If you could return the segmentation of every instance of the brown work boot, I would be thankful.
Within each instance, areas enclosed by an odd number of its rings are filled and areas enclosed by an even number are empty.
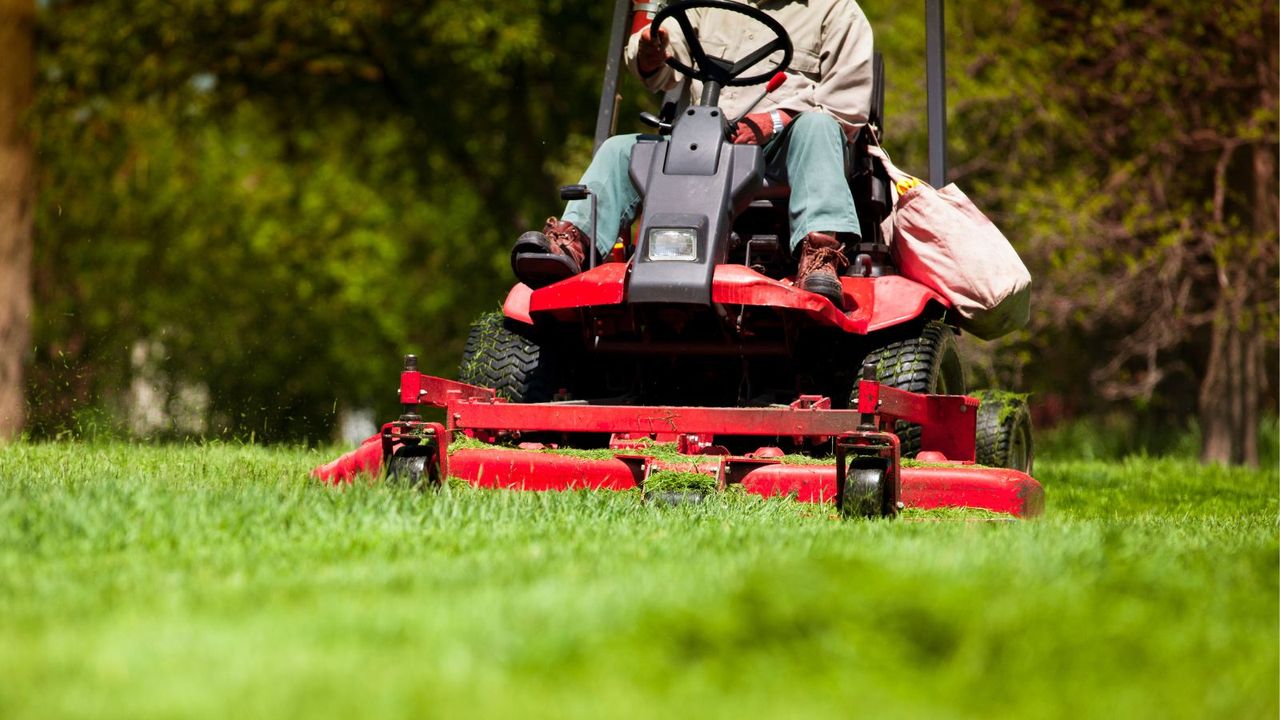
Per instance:
[[[581,272],[589,245],[586,236],[570,222],[551,217],[546,221],[542,232],[530,231],[521,235],[512,250],[511,260],[513,272],[519,280],[532,288],[537,289],[572,276]]]
[[[832,233],[810,232],[802,242],[796,284],[803,290],[814,293],[828,299],[838,308],[843,309],[843,298],[842,287],[837,272],[848,265],[848,261],[843,252],[842,244]]]

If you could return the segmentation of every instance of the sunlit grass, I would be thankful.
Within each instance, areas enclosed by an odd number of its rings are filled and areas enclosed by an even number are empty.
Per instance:
[[[9,445],[0,454],[0,717],[307,717],[390,716],[687,717],[934,716],[1275,717],[1277,713],[1278,562],[1276,473],[1201,467],[1186,461],[1039,462],[1037,474],[1048,490],[1047,516],[1034,522],[977,522],[967,513],[909,513],[904,522],[841,522],[825,507],[728,495],[696,506],[654,508],[633,493],[531,493],[455,490],[436,495],[365,484],[336,491],[308,481],[306,471],[328,457],[314,451],[225,446],[64,445]]]

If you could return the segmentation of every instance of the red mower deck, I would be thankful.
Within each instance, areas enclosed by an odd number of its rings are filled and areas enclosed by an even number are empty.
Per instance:
[[[479,487],[527,490],[642,489],[651,472],[669,470],[696,472],[713,477],[720,490],[739,483],[745,491],[766,497],[785,496],[804,502],[833,503],[843,510],[847,479],[870,461],[884,479],[884,489],[875,502],[884,504],[882,515],[891,515],[903,507],[926,509],[950,507],[978,508],[1024,518],[1038,516],[1043,511],[1043,489],[1035,479],[1017,470],[973,465],[977,399],[965,396],[923,395],[890,388],[868,379],[861,380],[858,410],[832,410],[826,398],[804,396],[787,408],[730,408],[588,405],[563,403],[516,404],[502,401],[489,389],[425,375],[410,364],[401,376],[401,399],[407,414],[355,450],[313,471],[312,475],[333,485],[353,481],[362,473],[378,478],[392,457],[422,457],[424,484],[440,484],[450,476]],[[449,450],[449,440],[458,432],[490,442],[546,432],[609,433],[614,458],[585,458],[549,452],[544,447]],[[834,440],[835,455],[830,464],[792,464],[779,459],[783,451],[767,443],[772,437],[818,444]],[[920,464],[901,463],[897,436],[884,430],[900,420],[921,425]],[[763,446],[746,456],[734,456],[714,443],[716,436],[760,436]],[[445,409],[446,424],[421,422],[411,411],[424,404]],[[674,442],[679,453],[646,454],[649,441]]]

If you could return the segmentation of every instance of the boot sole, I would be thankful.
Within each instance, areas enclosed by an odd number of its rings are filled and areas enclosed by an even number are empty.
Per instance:
[[[581,273],[581,268],[570,257],[548,253],[518,253],[513,256],[512,263],[513,270],[517,278],[532,289],[539,289]]]
[[[827,299],[839,309],[843,310],[843,289],[841,284],[834,274],[828,275],[824,273],[811,275],[803,280],[801,286],[802,290],[816,294]]]

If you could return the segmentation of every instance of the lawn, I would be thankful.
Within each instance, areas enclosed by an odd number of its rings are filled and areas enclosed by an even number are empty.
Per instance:
[[[17,444],[0,448],[0,717],[408,717],[851,717],[1276,717],[1280,710],[1280,562],[1276,473],[1202,467],[1184,460],[1039,461],[1036,475],[1048,489],[1047,515],[1031,522],[979,522],[949,514],[915,513],[893,522],[841,522],[814,505],[729,497],[702,506],[665,509],[642,506],[634,493],[531,493],[455,490],[439,495],[375,486],[333,490],[309,482],[305,472],[328,454],[252,447]]]

